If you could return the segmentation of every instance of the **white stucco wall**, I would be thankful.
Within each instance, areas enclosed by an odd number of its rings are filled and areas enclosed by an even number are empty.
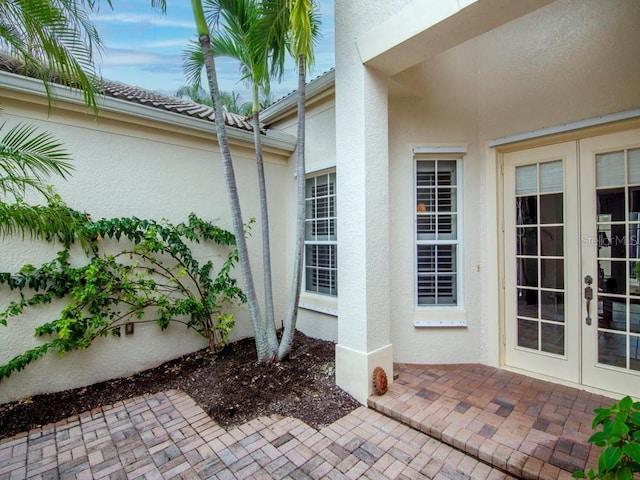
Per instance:
[[[305,166],[308,177],[317,173],[335,170],[336,161],[335,150],[335,104],[333,92],[322,92],[318,95],[307,95],[305,146]],[[304,271],[303,273],[303,287],[301,293],[296,328],[310,337],[336,342],[338,337],[337,299],[331,296],[309,293],[304,290]],[[286,234],[285,257],[282,287],[290,294],[295,233],[296,197],[296,154],[295,150],[289,158],[287,170],[284,180],[286,187],[286,201],[282,206],[288,220]],[[297,120],[296,101],[286,109],[282,116],[270,124],[270,128],[295,136],[297,132]],[[284,317],[277,317],[278,327]],[[286,303],[283,307],[283,312],[286,312]]]
[[[392,92],[389,102],[390,184],[391,289],[390,294],[394,361],[422,363],[482,362],[499,365],[498,322],[496,162],[495,152],[486,146],[490,139],[640,107],[640,57],[637,52],[640,41],[640,4],[633,0],[594,1],[560,0],[445,52],[432,59],[394,76]],[[414,328],[415,318],[449,318],[442,311],[414,308],[413,175],[412,146],[468,143],[468,152],[463,158],[464,194],[464,313],[468,326],[464,328]]]
[[[72,153],[75,170],[67,181],[53,179],[56,189],[71,207],[90,213],[94,219],[102,217],[131,216],[160,220],[164,218],[176,223],[187,219],[187,215],[192,212],[227,229],[232,229],[220,157],[214,134],[165,125],[154,129],[152,109],[147,119],[129,118],[123,114],[103,114],[97,121],[72,107],[67,111],[63,100],[58,100],[58,108],[48,117],[46,104],[39,100],[32,104],[25,102],[28,98],[0,88],[0,102],[3,108],[2,119],[9,126],[19,122],[27,122],[51,133],[63,142],[66,149]],[[206,346],[206,342],[196,334],[174,325],[162,333],[155,325],[136,326],[134,335],[100,339],[85,351],[68,354],[61,360],[50,354],[0,382],[0,403],[39,393],[77,387],[129,374]],[[237,144],[231,147],[245,223],[253,216],[257,221],[248,240],[258,295],[262,298],[262,277],[259,202],[255,162],[250,141],[246,147]],[[285,243],[286,210],[282,208],[286,201],[287,177],[286,152],[266,153],[265,164],[267,181],[271,188],[270,220],[273,246]],[[11,320],[8,328],[0,326],[0,362],[4,363],[36,342],[33,336],[34,326],[55,318],[55,307],[45,307]],[[0,253],[0,271],[14,270],[24,263],[38,264],[53,257],[52,253],[60,249],[40,242],[3,238]],[[253,335],[245,307],[236,311],[236,325],[231,338],[238,339]],[[284,250],[275,247],[272,252],[276,284],[284,272]],[[199,261],[226,255],[226,250],[199,246],[194,250]],[[277,315],[282,316],[281,307],[286,304],[288,289],[275,289]],[[0,289],[0,307],[10,299],[7,287]]]

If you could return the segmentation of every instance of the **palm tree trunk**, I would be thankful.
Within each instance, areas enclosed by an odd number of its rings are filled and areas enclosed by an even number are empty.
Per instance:
[[[256,154],[261,212],[262,227],[263,269],[263,273],[265,296],[265,312],[266,332],[269,348],[275,353],[278,348],[278,341],[276,333],[273,299],[273,292],[270,247],[270,237],[267,196],[263,157],[260,133],[259,111],[260,107],[259,102],[259,87],[257,83],[254,83],[253,94],[253,121],[254,143]]]
[[[294,257],[292,285],[287,315],[284,326],[284,330],[278,352],[278,361],[286,359],[289,355],[292,348],[294,335],[296,327],[299,299],[301,290],[303,262],[305,222],[305,118],[306,112],[305,99],[306,95],[305,76],[306,68],[304,55],[298,55],[298,109],[297,142],[296,149],[297,153],[296,166],[296,189],[297,193],[296,206],[296,239]]]
[[[244,292],[246,296],[254,333],[258,360],[260,362],[272,361],[273,353],[269,348],[257,298],[251,270],[240,205],[234,170],[227,137],[215,66],[214,56],[211,48],[209,31],[206,23],[201,0],[192,0],[192,6],[198,32],[199,40],[203,53],[208,80],[214,108],[216,130],[217,138],[222,157],[225,182],[230,201],[232,221],[239,256],[239,260]]]

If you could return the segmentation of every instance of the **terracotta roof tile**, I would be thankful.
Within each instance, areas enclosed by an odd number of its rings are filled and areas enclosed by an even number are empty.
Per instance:
[[[173,112],[183,115],[214,122],[214,109],[208,106],[172,97],[141,88],[110,80],[103,80],[104,92],[105,96],[116,98],[150,107]],[[25,72],[23,64],[18,60],[0,54],[0,70],[21,75],[32,76]],[[224,111],[223,114],[226,125],[232,127],[249,131],[253,130],[250,122],[242,116]]]
[[[208,106],[199,104],[189,101],[179,99],[137,87],[109,80],[103,80],[105,95],[112,97],[143,104],[157,108],[209,121],[214,121],[214,109]],[[252,131],[252,126],[245,118],[239,115],[231,113],[223,112],[226,125],[250,131]]]

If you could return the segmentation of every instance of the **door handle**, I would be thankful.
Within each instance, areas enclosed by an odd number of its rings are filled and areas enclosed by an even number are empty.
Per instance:
[[[590,305],[593,298],[593,290],[591,286],[593,279],[589,274],[584,277],[584,281],[586,285],[584,289],[584,297],[586,301],[586,324],[590,326],[592,323],[592,319],[590,315]]]

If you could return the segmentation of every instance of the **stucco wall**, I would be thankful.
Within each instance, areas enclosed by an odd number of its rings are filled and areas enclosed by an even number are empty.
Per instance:
[[[488,345],[498,343],[497,283],[496,161],[494,152],[486,147],[488,141],[494,138],[640,107],[640,57],[637,52],[640,41],[640,4],[634,0],[613,0],[608,2],[575,0],[560,0],[445,52],[430,60],[395,76],[389,104],[390,156],[390,203],[392,335],[395,361],[427,363],[486,362],[496,364],[498,352]],[[463,158],[464,192],[464,311],[469,327],[461,329],[422,329],[412,326],[415,318],[446,318],[442,312],[414,308],[413,175],[412,145],[468,143],[468,153]]]
[[[129,118],[124,115],[104,115],[96,121],[90,116],[64,109],[64,102],[59,99],[57,109],[47,118],[47,107],[39,102],[31,104],[15,101],[13,93],[0,89],[0,101],[3,107],[2,120],[9,125],[26,121],[54,134],[73,155],[75,170],[67,181],[54,180],[56,189],[71,207],[91,213],[93,218],[123,216],[183,221],[191,211],[227,229],[232,229],[219,152],[213,133],[191,132],[184,128],[166,128],[156,130],[143,126],[153,120]],[[117,338],[98,339],[87,351],[70,353],[61,360],[51,354],[0,382],[0,403],[41,392],[53,391],[90,384],[110,378],[123,376],[206,346],[203,339],[184,328],[173,326],[163,333],[154,325],[136,326],[134,335]],[[245,223],[253,216],[257,221],[248,240],[258,295],[262,298],[262,279],[259,204],[255,160],[249,143],[247,148],[236,144],[232,150]],[[283,154],[266,153],[265,168],[270,190],[274,278],[284,275],[284,251],[277,247],[285,242],[286,211],[280,207],[286,202],[286,158]],[[35,343],[32,332],[35,326],[55,317],[56,308],[37,308],[11,321],[9,327],[0,327],[0,362],[5,362]],[[53,257],[56,247],[38,242],[4,238],[0,252],[0,271],[14,270],[24,263],[38,264]],[[245,307],[235,312],[236,325],[231,338],[236,339],[253,335]],[[194,250],[198,259],[204,261],[226,255],[226,251],[199,246]],[[275,290],[277,310],[286,303],[288,291]],[[1,290],[0,306],[9,300],[6,287]]]
[[[305,167],[309,175],[327,169],[335,169],[336,160],[335,149],[335,105],[333,95],[327,95],[316,101],[312,99],[306,110],[305,157]],[[307,293],[304,289],[304,271],[303,273],[303,287],[300,300],[301,307],[298,311],[297,328],[306,335],[316,338],[337,342],[338,321],[337,316],[326,311],[337,312],[337,299],[330,296]],[[292,264],[295,234],[296,178],[296,151],[289,158],[287,174],[285,180],[287,187],[286,216],[290,219],[286,236],[287,242],[286,269],[284,275],[285,281],[282,285],[288,296],[291,286]],[[288,116],[271,127],[296,136],[297,119],[295,110]]]

